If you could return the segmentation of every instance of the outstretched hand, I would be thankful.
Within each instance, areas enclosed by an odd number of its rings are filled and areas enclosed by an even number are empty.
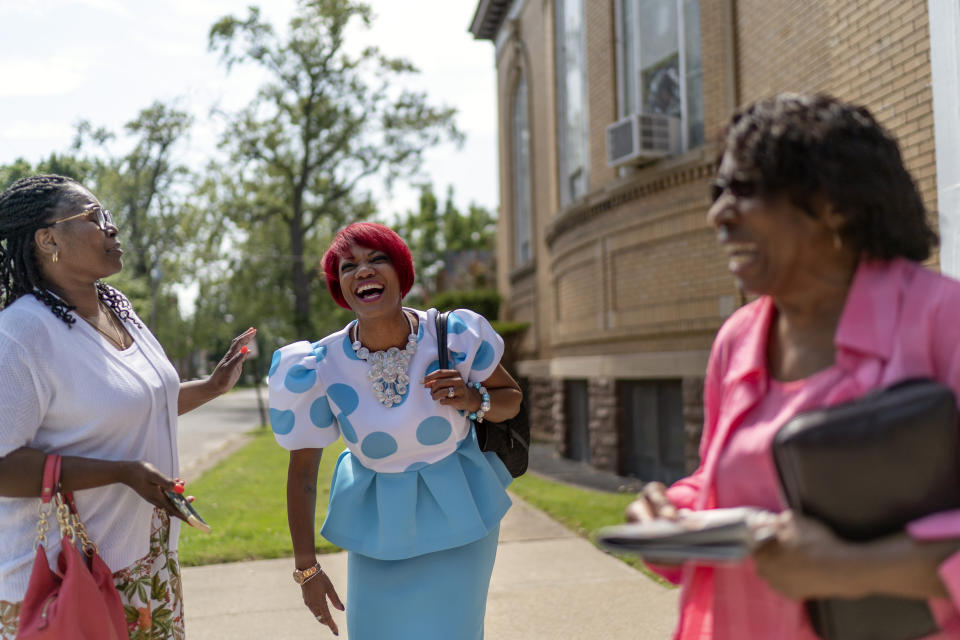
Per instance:
[[[216,366],[208,379],[209,385],[219,394],[227,393],[237,382],[242,372],[242,365],[247,356],[248,350],[247,345],[254,339],[257,330],[253,327],[250,328],[233,339],[226,353]]]
[[[301,585],[303,600],[317,621],[321,624],[329,627],[334,636],[339,635],[338,627],[331,614],[328,606],[327,599],[337,610],[344,611],[345,608],[325,571],[321,570],[320,574]]]

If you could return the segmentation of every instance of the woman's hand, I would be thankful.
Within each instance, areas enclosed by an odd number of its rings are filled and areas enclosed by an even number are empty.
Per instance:
[[[325,571],[321,570],[320,574],[301,585],[303,600],[318,622],[329,627],[334,635],[339,635],[338,628],[328,607],[327,600],[338,610],[343,612],[345,608]]]
[[[237,382],[242,372],[242,363],[246,360],[248,350],[247,345],[255,338],[256,330],[253,326],[246,331],[234,338],[226,353],[216,366],[207,381],[212,391],[218,395],[228,392]]]
[[[454,369],[442,369],[433,372],[426,376],[423,383],[426,388],[430,389],[432,398],[441,404],[451,406],[461,411],[470,412],[476,411],[480,408],[482,401],[479,391],[467,385],[459,372]]]
[[[786,510],[778,516],[776,539],[760,547],[753,555],[756,571],[772,588],[789,598],[799,600],[817,597],[861,597],[864,593],[858,583],[862,582],[862,576],[851,563],[855,558],[855,552],[852,546],[839,538],[826,526],[815,520]]]
[[[227,392],[237,383],[242,371],[242,365],[247,356],[248,350],[247,346],[253,339],[256,333],[256,329],[252,327],[233,339],[225,355],[216,366],[210,376],[202,380],[195,380],[181,383],[178,396],[178,415],[182,415]]]
[[[163,492],[164,488],[174,492],[176,482],[159,471],[151,463],[144,461],[135,461],[127,464],[123,474],[123,483],[138,493],[143,499],[171,515],[185,520]]]
[[[627,521],[644,523],[657,519],[677,520],[678,516],[678,509],[667,496],[665,484],[658,482],[650,482],[645,484],[635,500],[627,506],[625,516]]]

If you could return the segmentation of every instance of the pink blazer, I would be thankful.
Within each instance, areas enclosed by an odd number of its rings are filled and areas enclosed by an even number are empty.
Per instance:
[[[823,400],[823,407],[857,398],[869,391],[910,377],[931,377],[951,387],[960,399],[960,283],[907,260],[898,259],[888,262],[862,260],[853,279],[835,337],[836,363],[846,374]],[[704,395],[705,418],[699,452],[701,464],[693,474],[670,487],[667,494],[677,506],[699,510],[715,507],[715,476],[718,459],[731,433],[739,427],[745,415],[767,393],[766,356],[767,335],[775,311],[772,299],[766,296],[740,309],[729,318],[716,337],[708,364]],[[682,584],[680,621],[674,638],[709,638],[712,634],[712,569],[688,565],[680,570],[654,569],[673,582]],[[945,633],[934,638],[960,637],[960,552],[941,565],[940,574],[953,598],[931,601],[931,607]],[[960,510],[939,514],[911,523],[907,531],[917,539],[960,538]]]

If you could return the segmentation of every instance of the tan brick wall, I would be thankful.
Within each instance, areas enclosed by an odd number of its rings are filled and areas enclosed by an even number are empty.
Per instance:
[[[740,72],[738,79],[740,103],[745,104],[762,97],[786,90],[801,92],[821,91],[828,87],[830,79],[830,62],[831,58],[828,2],[824,0],[736,0],[737,61]]]
[[[604,128],[617,118],[617,98],[615,44],[615,19],[613,2],[585,0],[587,86],[590,141],[590,190],[596,190],[616,178],[615,170],[607,166]]]
[[[736,79],[733,72],[735,67],[734,51],[735,39],[733,31],[733,0],[706,0],[701,2],[701,38],[703,74],[703,89],[705,136],[708,143],[713,142],[736,106]]]
[[[880,122],[893,131],[900,143],[906,165],[914,177],[929,211],[936,212],[937,199],[930,56],[929,25],[926,0],[874,0],[852,3],[839,0],[830,0],[831,12],[830,35],[835,48],[832,58],[830,85],[828,89],[839,97],[868,106]]]

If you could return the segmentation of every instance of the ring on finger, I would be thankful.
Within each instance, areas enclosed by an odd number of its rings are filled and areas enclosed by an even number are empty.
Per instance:
[[[452,387],[448,387],[447,396],[449,398],[453,398],[455,395],[455,391],[453,387],[451,386]]]

